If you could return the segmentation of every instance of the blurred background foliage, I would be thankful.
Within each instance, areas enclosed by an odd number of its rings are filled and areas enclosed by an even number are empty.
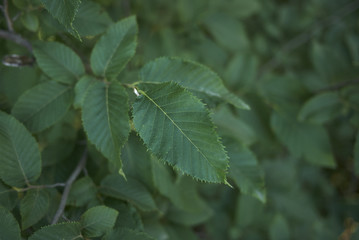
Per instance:
[[[32,41],[40,39],[62,41],[76,51],[86,61],[99,33],[103,33],[109,24],[135,13],[139,24],[139,46],[134,58],[120,77],[121,81],[132,82],[137,80],[138,69],[147,62],[161,56],[177,56],[197,61],[210,67],[219,74],[228,88],[247,102],[252,107],[250,111],[236,109],[230,106],[204,100],[213,110],[213,118],[231,159],[230,182],[234,187],[197,183],[186,177],[177,177],[176,186],[181,195],[181,201],[172,200],[177,207],[172,209],[163,198],[170,198],[169,190],[164,186],[158,186],[167,176],[170,180],[174,175],[165,175],[166,167],[157,166],[152,174],[161,178],[154,181],[160,194],[155,200],[166,215],[144,213],[109,200],[108,205],[123,210],[120,214],[128,214],[134,222],[126,221],[117,224],[138,227],[140,221],[144,230],[159,239],[240,239],[253,240],[310,239],[317,240],[338,239],[342,240],[359,239],[359,13],[359,1],[341,0],[309,0],[305,1],[287,0],[180,0],[176,1],[160,0],[97,0],[93,2],[83,1],[74,24],[83,41],[78,41],[71,35],[45,11],[38,8],[38,1],[14,0],[10,9],[14,15],[22,8],[22,13],[14,23],[16,29],[24,29],[22,35]],[[0,66],[0,107],[9,110],[24,91],[39,82],[48,80],[35,68],[11,68]],[[71,129],[78,128],[74,111],[63,122],[38,136],[39,143],[44,143],[43,159],[57,151],[56,156],[64,159],[70,155],[73,148],[65,150],[50,147],[60,142],[73,147],[76,137]],[[145,166],[131,166],[129,154],[124,152],[124,173],[148,184]],[[27,54],[26,50],[11,42],[0,39],[0,56],[10,53]],[[92,162],[94,182],[90,179],[91,186],[100,184],[95,178],[101,179],[103,169],[97,170],[102,163],[98,160]],[[178,206],[185,208],[193,203],[198,205],[199,214],[179,212]],[[49,157],[43,161],[50,166],[61,160]],[[57,175],[66,174],[66,166],[56,168]],[[143,149],[133,149],[141,156]],[[135,136],[131,136],[130,141],[139,141]],[[48,171],[48,175],[53,177],[53,172]],[[2,18],[0,25],[6,26]]]

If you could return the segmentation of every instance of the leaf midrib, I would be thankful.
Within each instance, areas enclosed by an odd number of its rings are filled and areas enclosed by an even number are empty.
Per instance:
[[[157,108],[161,110],[161,111],[173,124],[182,134],[182,135],[186,137],[187,139],[198,151],[209,164],[212,168],[216,169],[211,162],[204,154],[192,141],[182,130],[168,114],[150,97],[143,91],[141,90],[139,90],[141,94],[142,94],[150,100]]]

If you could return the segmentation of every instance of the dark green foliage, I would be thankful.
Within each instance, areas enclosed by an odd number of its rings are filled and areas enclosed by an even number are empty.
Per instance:
[[[3,60],[0,69],[0,240],[18,239],[41,240],[61,239],[188,240],[205,239],[286,240],[357,239],[359,235],[359,57],[358,1],[346,0],[273,1],[263,0],[174,0],[5,0],[0,3],[0,56]]]

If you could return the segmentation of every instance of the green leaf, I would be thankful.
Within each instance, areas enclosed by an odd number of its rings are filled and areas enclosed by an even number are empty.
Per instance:
[[[235,52],[239,50],[243,51],[249,48],[249,41],[244,27],[239,20],[234,17],[224,13],[215,13],[207,18],[204,23],[204,26],[213,37],[219,45],[228,50],[232,52]]]
[[[81,1],[82,0],[63,0],[59,1],[47,0],[41,0],[45,7],[50,13],[56,19],[67,28],[72,29],[73,29],[73,22],[75,18],[75,16],[79,8]]]
[[[75,86],[75,91],[74,106],[77,110],[77,108],[81,108],[85,97],[89,89],[96,81],[96,79],[95,78],[91,76],[85,75],[77,82]]]
[[[144,187],[145,186],[136,180],[128,176],[126,181],[122,176],[117,174],[113,174],[108,176],[103,179],[101,183],[101,187],[100,191],[105,195],[113,197],[119,199],[127,201],[135,205],[139,208],[144,211],[151,211],[157,209],[156,205],[151,195],[148,190]]]
[[[170,207],[167,214],[167,218],[173,222],[181,224],[186,226],[197,225],[206,221],[212,216],[213,212],[206,202],[202,199],[197,190],[196,187],[197,182],[190,178],[191,177],[183,176],[178,179],[173,189],[172,193],[169,197],[174,206]]]
[[[58,81],[70,84],[74,83],[78,79],[84,74],[85,74],[85,70],[82,62],[80,58],[73,50],[66,46],[60,43],[56,42],[42,42],[37,44],[33,52],[35,56],[37,62],[42,71],[50,77]],[[61,1],[53,1],[56,2],[63,2]]]
[[[47,226],[42,228],[34,233],[29,239],[30,240],[62,240],[78,240],[83,239],[82,235],[81,234],[81,226],[79,222],[65,222],[67,223],[62,223],[54,225]]]
[[[158,84],[144,83],[138,86],[140,94],[133,105],[133,121],[136,129],[148,148],[159,158],[167,162],[175,168],[197,179],[209,182],[226,182],[226,173],[228,165],[228,158],[223,148],[215,131],[207,110],[201,102],[189,92],[184,89],[175,83],[162,83]]]
[[[126,240],[154,240],[154,238],[143,232],[140,232],[136,231],[126,228],[117,228],[106,235],[102,240],[119,240],[117,239]]]
[[[98,3],[90,1],[82,1],[73,23],[73,27],[76,29],[81,36],[94,36],[99,34],[103,32],[107,29],[108,25],[112,23],[112,21],[106,11],[104,11]]]
[[[32,132],[39,132],[51,126],[63,118],[72,104],[73,94],[73,90],[71,86],[63,85],[54,81],[49,81],[47,82],[41,83],[25,92],[18,100],[12,110],[12,114],[28,128]]]
[[[94,183],[90,177],[84,177],[75,181],[71,188],[68,199],[67,204],[70,205],[79,207],[87,204],[92,200],[96,199],[96,195],[97,191],[96,187]]]
[[[18,223],[12,214],[6,209],[1,206],[0,207],[0,240],[21,240],[19,224]]]
[[[113,228],[114,225],[118,216],[118,212],[115,210],[111,208],[104,206],[97,206],[87,210],[81,217],[82,232],[83,236],[87,238],[98,237],[104,234]]]
[[[83,125],[89,139],[97,148],[100,152],[120,169],[121,169],[122,165],[120,157],[120,151],[127,139],[130,129],[128,111],[128,97],[126,92],[120,83],[114,82],[110,84],[102,82],[97,82],[92,84],[86,95],[83,103],[82,116]]]
[[[296,157],[302,157],[309,162],[315,165],[326,167],[334,168],[336,165],[333,154],[328,134],[323,126],[300,123],[296,122],[295,119],[285,116],[274,113],[271,118],[271,126],[273,130],[279,139],[281,143],[287,147],[292,154]]]
[[[302,107],[298,115],[298,119],[301,121],[307,120],[308,122],[320,124],[325,123],[333,119],[339,115],[340,111],[341,103],[338,94],[329,92],[330,93],[325,93],[317,95],[308,100]]]
[[[25,14],[21,16],[21,20],[24,26],[29,30],[35,32],[38,30],[39,26],[39,20],[37,16],[31,12],[26,12]]]
[[[17,192],[13,189],[8,186],[6,186],[1,180],[0,183],[0,206],[2,206],[9,210],[12,210],[17,204]]]
[[[130,176],[140,181],[150,189],[153,187],[152,175],[151,170],[151,158],[150,154],[147,150],[140,138],[134,131],[130,135],[128,140],[121,152],[121,157],[123,161],[123,170],[126,174],[126,176]]]
[[[96,44],[91,54],[91,67],[94,73],[99,76],[104,77],[110,80],[116,78],[133,56],[134,56],[137,44],[137,32],[138,32],[136,20],[135,16],[131,16],[120,21],[110,26],[106,32],[99,40]]]
[[[13,117],[0,111],[0,166],[1,164],[0,173],[0,178],[7,184],[11,186],[20,187],[35,181],[39,176],[41,172],[41,159],[39,149],[35,139],[21,123]]]
[[[143,225],[141,217],[139,211],[133,206],[120,200],[113,198],[106,198],[105,201],[106,206],[116,209],[119,213],[119,217],[118,217],[114,228],[129,228],[134,230],[143,231]]]
[[[227,90],[219,76],[207,67],[195,62],[178,58],[172,58],[162,57],[146,64],[140,71],[140,79],[145,82],[157,83],[173,81],[187,88],[195,93],[201,93],[213,97],[220,98],[230,103],[239,108],[249,109],[249,106],[245,104],[242,100]]]
[[[38,222],[38,221],[44,217],[47,212],[49,205],[49,197],[45,190],[38,189],[34,189],[36,190],[31,190],[27,192],[25,197],[21,200],[20,205],[20,211],[22,223],[21,224],[23,230],[24,230]]]
[[[259,165],[255,155],[246,147],[236,144],[226,144],[228,147],[228,153],[230,158],[230,162],[229,175],[235,182],[243,194],[251,195],[259,200],[264,203],[266,202],[266,194],[264,178],[264,171]]]
[[[257,135],[248,124],[237,116],[233,114],[227,106],[222,106],[219,108],[217,108],[213,115],[213,120],[216,126],[218,126],[221,133],[222,134],[236,139],[240,142],[246,145],[250,145],[254,143],[257,139]]]
[[[275,216],[269,228],[269,232],[270,240],[284,240],[291,239],[290,233],[290,229],[288,225],[287,221],[283,216],[278,214],[278,215]]]

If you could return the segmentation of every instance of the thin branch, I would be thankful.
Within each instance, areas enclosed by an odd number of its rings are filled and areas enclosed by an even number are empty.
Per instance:
[[[60,218],[63,214],[70,191],[73,183],[79,175],[84,168],[86,164],[87,156],[87,148],[86,148],[78,164],[66,182],[65,188],[63,192],[59,206],[57,211],[51,223],[52,224],[56,224]]]
[[[29,187],[20,189],[17,189],[18,192],[24,192],[32,189],[36,189],[51,188],[60,187],[64,187],[67,185],[64,183],[54,183],[56,184],[46,185],[30,185]]]
[[[287,54],[308,42],[320,31],[326,28],[339,22],[339,20],[352,13],[356,11],[359,7],[359,0],[354,0],[349,3],[330,16],[316,24],[313,24],[313,26],[310,30],[303,32],[291,39],[283,45],[271,59],[264,64],[262,68],[259,72],[258,77],[259,78],[269,71],[273,70],[281,65],[281,61],[280,59],[283,54]]]
[[[11,19],[9,15],[8,8],[8,2],[9,1],[5,0],[3,2],[3,10],[6,21],[8,28],[9,31],[14,32],[13,24]]]
[[[20,35],[13,32],[8,31],[0,30],[0,38],[2,38],[7,39],[27,48],[31,53],[32,51],[32,47],[31,43],[27,40],[25,39],[21,36]]]
[[[351,80],[337,83],[337,84],[329,86],[325,88],[323,88],[317,91],[318,93],[330,91],[334,91],[339,90],[345,87],[350,85],[359,84],[359,79],[354,79],[356,80]]]

